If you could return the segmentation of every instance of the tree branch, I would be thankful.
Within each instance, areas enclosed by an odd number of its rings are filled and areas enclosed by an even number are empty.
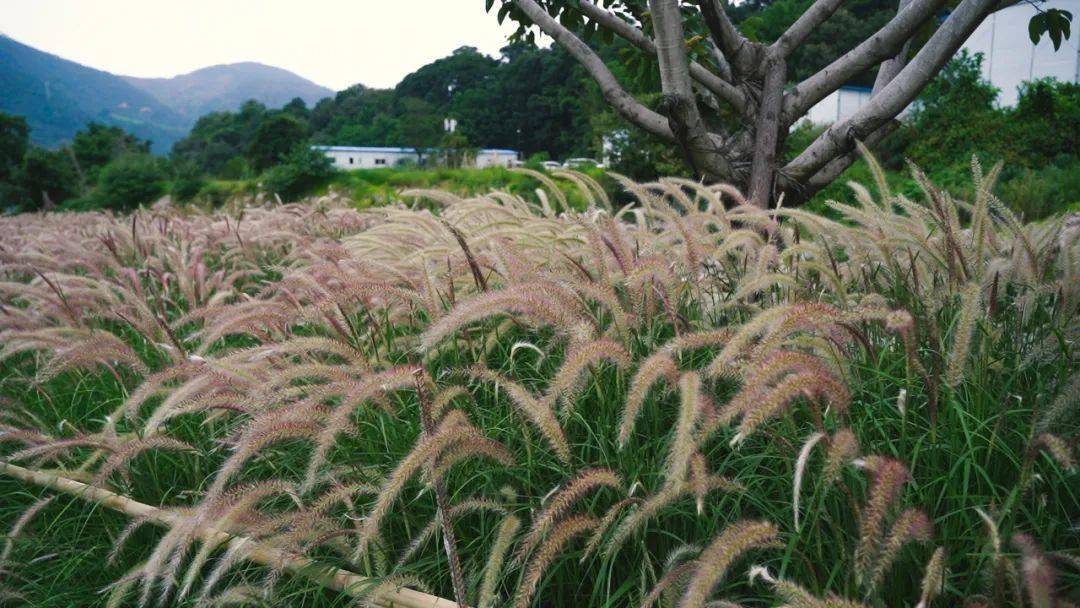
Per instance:
[[[814,30],[831,16],[842,4],[843,0],[816,0],[772,45],[773,50],[783,57],[788,57],[795,49],[799,47]]]
[[[649,0],[664,99],[662,110],[667,117],[671,129],[683,150],[689,164],[699,174],[714,179],[722,179],[731,175],[731,165],[722,153],[718,140],[709,130],[698,109],[689,70],[689,63],[684,36],[683,24],[677,0]]]
[[[831,126],[784,169],[787,175],[799,181],[807,180],[831,161],[850,150],[855,140],[868,136],[897,115],[913,101],[926,85],[955,53],[966,39],[995,7],[999,0],[963,0],[930,38],[909,64],[902,69],[896,77],[852,116]]]
[[[750,200],[753,205],[765,208],[772,199],[776,169],[776,158],[780,140],[780,115],[783,99],[783,91],[786,79],[786,62],[779,52],[770,50],[767,56],[766,72],[762,88],[762,99],[759,109],[755,131],[754,155],[752,160],[749,187]]]
[[[871,95],[875,95],[897,76],[906,64],[911,45],[911,40],[909,37],[901,47],[897,54],[881,63],[876,76]],[[903,13],[906,8],[911,4],[912,0],[899,0],[897,11],[898,15]]]
[[[818,72],[797,85],[786,96],[783,110],[784,124],[791,125],[808,111],[811,107],[842,86],[857,74],[898,53],[921,26],[946,4],[946,0],[911,0],[898,14],[874,34]]]
[[[831,161],[806,181],[803,194],[806,200],[834,181],[858,159],[859,155],[858,150],[852,150]],[[864,143],[867,148],[873,148],[899,127],[899,120],[891,120],[865,139]]]
[[[643,105],[626,92],[599,56],[573,33],[560,24],[533,0],[513,0],[515,5],[536,25],[546,34],[552,38],[583,66],[600,88],[605,99],[624,118],[648,132],[671,143],[675,138],[666,118]]]
[[[736,75],[745,75],[753,72],[758,56],[756,45],[748,40],[738,32],[726,14],[722,0],[698,0],[698,4],[711,35],[718,47],[728,60],[733,70]]]
[[[682,18],[679,12],[677,0],[648,0],[655,34],[655,42],[660,71],[662,90],[667,95],[693,96],[692,87],[689,74],[689,64],[682,24]]]
[[[638,28],[618,16],[587,0],[579,0],[579,8],[581,13],[593,20],[598,24],[626,40],[641,50],[652,55],[658,55],[655,43]],[[692,60],[689,63],[690,76],[715,95],[731,104],[741,115],[746,112],[748,102],[744,93],[702,65]]]

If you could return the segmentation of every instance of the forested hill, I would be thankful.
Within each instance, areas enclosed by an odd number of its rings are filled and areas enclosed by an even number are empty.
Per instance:
[[[211,112],[237,109],[246,101],[253,99],[272,107],[279,107],[298,97],[308,104],[314,104],[321,99],[334,95],[334,91],[319,85],[287,70],[255,62],[243,62],[212,66],[170,78],[154,78],[122,77],[129,83],[149,93],[193,123],[200,117]]]
[[[25,117],[35,144],[52,147],[71,139],[76,132],[92,121],[119,126],[140,138],[153,141],[153,150],[164,152],[187,131],[187,120],[148,93],[112,74],[75,63],[20,43],[0,34],[0,111]]]
[[[118,126],[141,139],[151,141],[154,153],[168,153],[175,142],[185,136],[199,117],[209,112],[238,109],[245,101],[252,99],[277,108],[297,97],[312,104],[335,93],[286,70],[252,62],[214,66],[171,78],[140,78],[120,76],[85,66],[36,49],[0,34],[0,112],[26,117],[33,143],[53,148],[70,139],[91,122]]]

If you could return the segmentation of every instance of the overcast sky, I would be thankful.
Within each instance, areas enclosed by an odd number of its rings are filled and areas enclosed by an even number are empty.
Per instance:
[[[0,31],[21,42],[81,64],[119,74],[145,77],[172,76],[215,64],[255,61],[287,69],[336,91],[358,82],[375,87],[391,87],[408,73],[466,44],[496,55],[512,28],[498,25],[494,14],[485,13],[483,0],[0,0]]]

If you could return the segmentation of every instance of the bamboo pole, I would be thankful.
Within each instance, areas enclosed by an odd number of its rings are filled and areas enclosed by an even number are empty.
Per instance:
[[[233,534],[210,526],[199,531],[198,535],[203,542],[223,544],[236,551],[246,560],[282,570],[351,596],[359,596],[370,587],[371,579],[345,570],[333,568],[305,557],[267,546],[247,537]],[[0,461],[0,473],[25,482],[71,495],[86,501],[96,503],[132,517],[144,517],[150,522],[163,527],[173,527],[186,520],[183,515],[139,502],[105,489],[55,474],[25,468]],[[407,588],[384,592],[375,603],[384,608],[460,608],[455,602]]]

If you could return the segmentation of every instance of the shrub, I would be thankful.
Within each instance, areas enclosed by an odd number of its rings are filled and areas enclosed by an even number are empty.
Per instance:
[[[166,193],[168,188],[168,173],[163,159],[144,154],[131,154],[119,158],[104,166],[101,171],[96,185],[89,197],[88,205],[95,207],[124,211],[130,211],[141,205],[152,203]]]
[[[327,184],[336,171],[332,165],[332,161],[323,154],[302,145],[293,149],[282,164],[272,168],[262,175],[261,184],[266,191],[276,193],[283,198],[291,200],[299,197]]]

